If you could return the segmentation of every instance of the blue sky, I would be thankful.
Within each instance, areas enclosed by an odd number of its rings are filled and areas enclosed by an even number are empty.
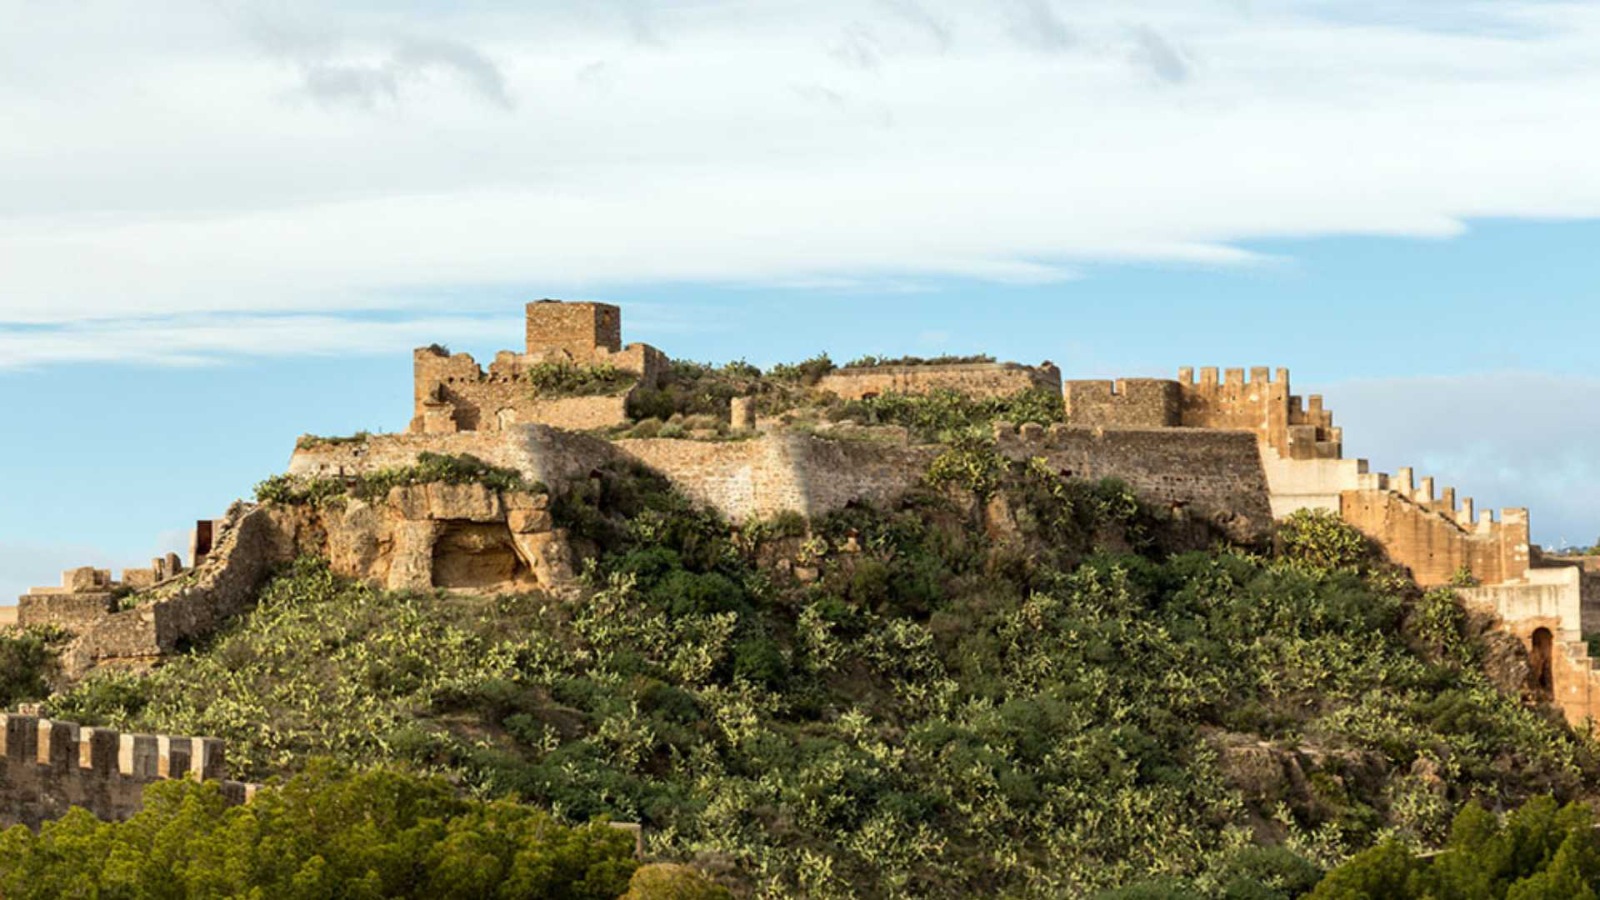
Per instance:
[[[122,0],[0,0],[0,388],[12,406],[0,459],[0,601],[78,561],[127,566],[181,543],[183,530],[285,465],[296,434],[403,428],[409,409],[409,348],[437,340],[481,355],[518,344],[522,301],[548,296],[622,303],[628,335],[682,357],[767,363],[809,356],[983,351],[1028,362],[1052,359],[1071,377],[1171,374],[1179,365],[1290,366],[1300,392],[1322,392],[1347,430],[1346,449],[1385,470],[1411,464],[1489,505],[1530,505],[1538,541],[1591,543],[1600,533],[1596,447],[1600,378],[1589,343],[1600,324],[1600,161],[1600,5],[1557,2],[1341,4],[903,0],[391,4],[175,0],[160,17]]]

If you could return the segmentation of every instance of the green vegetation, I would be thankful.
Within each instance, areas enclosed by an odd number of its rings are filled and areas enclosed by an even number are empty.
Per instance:
[[[60,648],[69,636],[64,631],[52,628],[31,628],[0,632],[0,709],[12,709],[19,703],[43,700],[50,692],[50,684],[58,670],[57,662]]]
[[[296,442],[296,450],[311,450],[319,447],[363,444],[370,441],[372,435],[369,431],[363,430],[348,436],[323,436],[307,434],[299,437]]]
[[[997,362],[994,356],[984,354],[962,355],[944,355],[928,358],[905,356],[892,358],[869,355],[853,360],[846,364],[845,368],[862,368],[959,365],[980,364],[991,364]]]
[[[498,491],[523,491],[541,493],[547,491],[543,484],[527,481],[518,470],[495,466],[469,454],[453,455],[424,452],[419,454],[416,463],[410,466],[384,469],[349,479],[319,478],[279,474],[260,482],[255,489],[256,500],[265,503],[320,505],[349,495],[369,501],[385,498],[394,487],[428,483],[481,484]]]
[[[622,369],[608,362],[587,366],[564,362],[545,362],[529,367],[525,376],[537,397],[546,398],[613,395],[619,393],[637,383],[640,377],[639,373]]]
[[[996,421],[1006,421],[1013,424],[1036,423],[1046,425],[1064,421],[1065,411],[1061,396],[1045,389],[1031,389],[1006,397],[972,397],[953,390],[939,389],[922,395],[888,394],[838,404],[829,410],[828,416],[835,421],[848,420],[871,425],[881,424],[904,426],[917,440],[947,442],[962,436],[974,435],[987,436],[983,433]]]
[[[52,900],[62,897],[465,898],[612,900],[624,891],[636,869],[632,836],[601,823],[568,828],[533,808],[509,801],[485,802],[458,799],[445,781],[382,770],[354,773],[316,761],[280,787],[264,790],[249,805],[227,808],[216,783],[162,782],[146,788],[144,809],[125,823],[104,823],[76,807],[35,834],[20,824],[0,835],[0,891],[6,898]]]
[[[1455,818],[1443,852],[1425,859],[1399,841],[1387,841],[1361,853],[1330,873],[1309,896],[1315,900],[1355,900],[1380,897],[1389,900],[1422,900],[1426,898],[1482,898],[1486,900],[1592,900],[1600,890],[1600,838],[1591,808],[1576,803],[1562,807],[1549,798],[1536,798],[1501,820],[1477,804],[1467,804]]]
[[[795,378],[778,376],[780,366],[765,376],[760,369],[741,360],[720,366],[686,361],[674,361],[664,375],[659,388],[640,390],[630,399],[630,415],[637,421],[658,420],[669,423],[681,417],[712,417],[726,420],[730,400],[736,397],[754,397],[759,412],[771,415],[806,404],[814,380],[807,384],[798,371]]]
[[[1208,544],[1213,538],[1142,508],[1125,486],[1067,481],[1040,464],[1004,461],[979,441],[957,440],[921,490],[890,509],[852,507],[807,525],[794,519],[735,530],[640,470],[612,469],[553,500],[558,523],[595,556],[583,598],[393,595],[337,580],[318,561],[302,561],[265,591],[258,609],[197,650],[145,675],[101,674],[51,702],[54,715],[144,731],[220,735],[243,776],[293,770],[316,754],[444,773],[484,796],[518,795],[573,823],[604,815],[647,825],[652,854],[695,862],[748,891],[810,896],[1074,896],[1155,878],[1115,896],[1294,897],[1347,855],[1392,839],[1421,847],[1444,839],[1456,810],[1475,802],[1515,807],[1534,795],[1577,798],[1598,772],[1593,749],[1552,716],[1499,693],[1483,670],[1485,649],[1453,593],[1422,593],[1376,559],[1366,541],[1328,516],[1298,516],[1285,526],[1272,557]],[[964,414],[936,420],[946,433],[975,424]]]

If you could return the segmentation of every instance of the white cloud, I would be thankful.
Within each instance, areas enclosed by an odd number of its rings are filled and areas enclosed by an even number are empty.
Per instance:
[[[458,284],[542,284],[553,294],[668,279],[792,283],[958,276],[1030,283],[1065,278],[1087,261],[1249,262],[1237,242],[1260,237],[1353,233],[1449,237],[1469,218],[1600,216],[1600,116],[1600,7],[1562,2],[1343,7],[1279,2],[1199,5],[1170,1],[1094,6],[1023,0],[987,6],[940,0],[584,4],[511,11],[495,5],[406,3],[339,8],[290,0],[177,0],[158,17],[130,2],[0,0],[0,105],[8,121],[0,146],[0,273],[0,342],[35,341],[17,322],[56,327],[41,354],[68,360],[87,320],[184,322],[199,355],[216,355],[251,318],[408,306],[418,290]],[[328,339],[363,340],[360,328],[330,330]]]
[[[1404,465],[1416,468],[1418,478],[1434,475],[1437,490],[1454,485],[1458,498],[1475,497],[1479,508],[1529,507],[1535,540],[1551,546],[1594,544],[1600,537],[1600,422],[1584,411],[1600,407],[1600,379],[1514,372],[1463,376],[1360,380],[1327,386],[1326,401],[1345,430],[1345,454],[1370,458],[1376,471],[1393,472]]]

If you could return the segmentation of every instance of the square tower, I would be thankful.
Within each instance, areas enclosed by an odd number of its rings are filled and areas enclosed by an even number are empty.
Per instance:
[[[621,313],[618,307],[610,304],[583,302],[567,302],[547,299],[528,303],[526,307],[526,343],[528,356],[544,356],[564,354],[576,361],[594,360],[602,349],[607,355],[621,351]]]

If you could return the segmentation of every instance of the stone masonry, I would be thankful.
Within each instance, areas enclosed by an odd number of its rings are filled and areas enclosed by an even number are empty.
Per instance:
[[[445,434],[466,431],[497,432],[521,423],[537,423],[578,430],[603,428],[627,422],[627,400],[636,389],[656,387],[669,362],[663,353],[645,344],[621,345],[621,311],[615,306],[596,303],[568,303],[546,300],[526,304],[526,352],[500,351],[486,372],[468,353],[451,354],[436,345],[414,351],[414,416],[409,428],[412,433]],[[607,396],[540,397],[528,379],[529,369],[546,362],[589,368],[606,365],[636,377],[631,386]]]
[[[70,806],[83,807],[102,820],[123,821],[142,809],[142,792],[148,784],[168,779],[222,780],[222,795],[233,805],[250,801],[259,786],[226,780],[225,747],[219,739],[124,733],[18,714],[0,714],[0,828],[20,824],[37,829],[42,822],[61,817]]]

